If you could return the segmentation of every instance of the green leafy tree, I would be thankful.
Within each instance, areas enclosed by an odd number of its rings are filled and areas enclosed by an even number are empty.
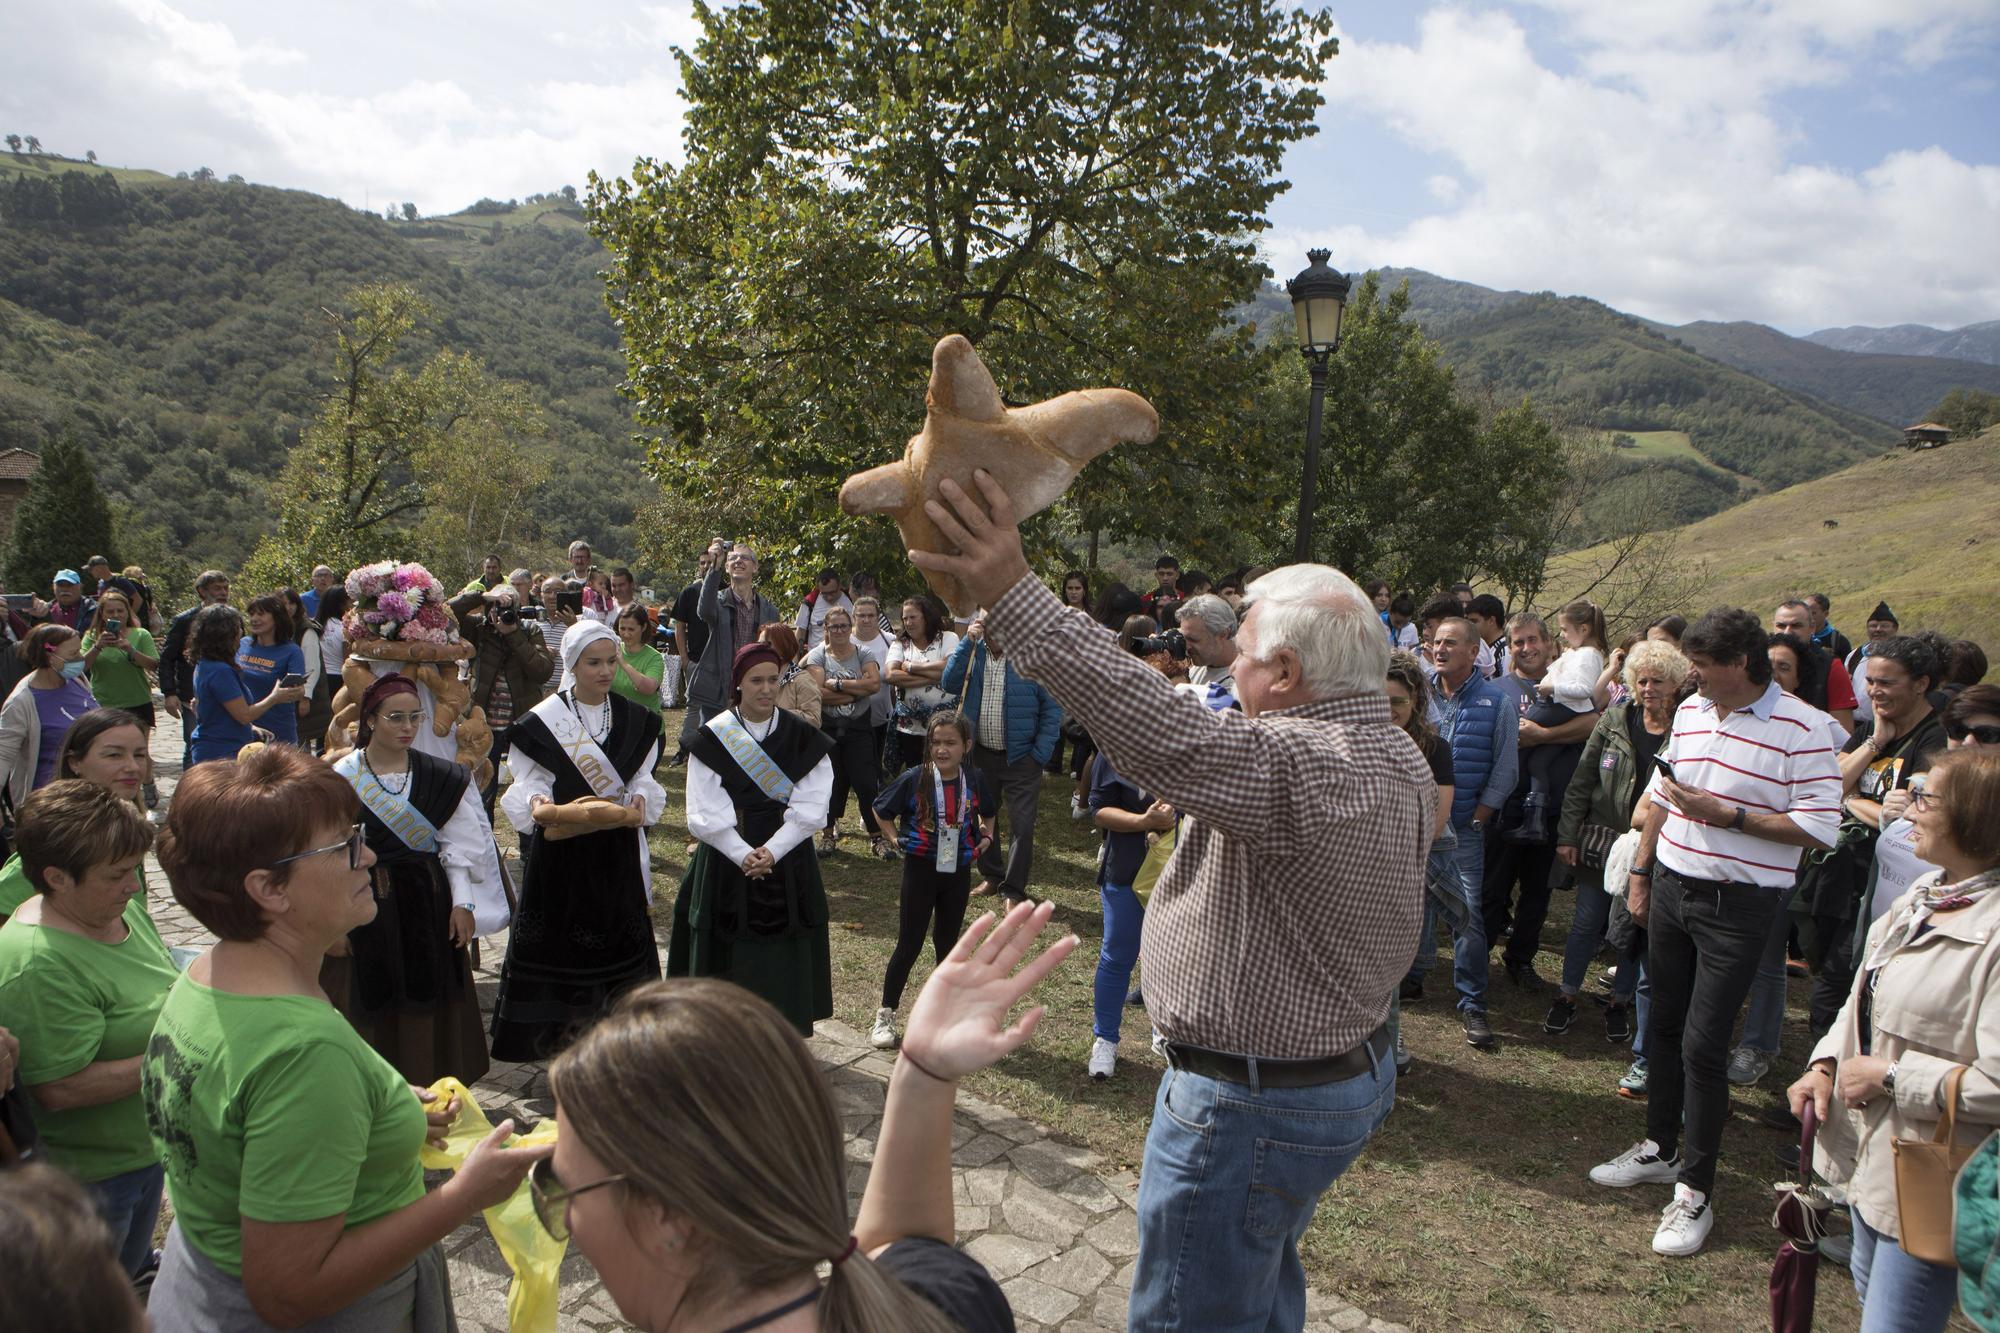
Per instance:
[[[94,150],[87,150],[85,156],[85,160],[94,166],[97,162],[97,155]]]
[[[1928,416],[1929,420],[1948,427],[1954,437],[1963,438],[1977,435],[2000,420],[2000,395],[1970,388],[1959,388],[1949,391]]]
[[[319,412],[290,456],[274,492],[280,503],[277,529],[263,540],[244,571],[244,583],[254,589],[297,581],[321,561],[339,569],[388,557],[422,559],[448,580],[487,548],[506,548],[526,537],[525,504],[546,473],[522,447],[539,425],[539,416],[521,385],[491,377],[475,357],[444,349],[415,370],[397,362],[398,345],[435,317],[435,311],[412,287],[388,283],[353,290],[342,313],[329,312],[333,347],[332,387]]]
[[[1010,401],[1029,402],[1086,385],[1117,384],[1150,397],[1165,423],[1158,443],[1101,457],[1061,505],[1029,529],[1046,556],[1060,536],[1180,539],[1220,512],[1242,472],[1239,456],[1260,451],[1258,400],[1276,355],[1229,317],[1264,276],[1254,249],[1285,147],[1313,133],[1323,66],[1336,49],[1327,17],[1256,0],[1223,6],[1176,0],[1146,6],[1070,0],[1031,6],[988,0],[862,0],[840,5],[696,6],[704,34],[679,60],[690,108],[683,168],[642,158],[626,180],[591,180],[590,224],[613,250],[608,297],[622,325],[637,416],[658,432],[650,459],[656,480],[700,511],[726,497],[749,512],[768,546],[802,553],[779,567],[780,582],[800,582],[821,560],[898,569],[901,547],[892,523],[844,519],[834,497],[847,474],[894,457],[920,422],[932,344],[951,331],[972,339]]]
[[[216,178],[216,174],[212,168],[203,166],[196,169],[191,175],[191,179],[198,182],[213,182]]]
[[[406,201],[401,204],[401,213],[403,220],[413,222],[417,220],[419,215],[417,205],[410,201]]]
[[[43,452],[13,522],[6,572],[9,586],[16,591],[35,591],[47,596],[52,577],[59,568],[77,568],[89,555],[113,550],[113,524],[110,508],[98,484],[91,458],[70,435],[57,436]]]
[[[1546,559],[1551,507],[1559,501],[1565,474],[1561,433],[1526,401],[1502,408],[1463,396],[1437,348],[1410,317],[1407,281],[1386,296],[1371,272],[1349,297],[1340,348],[1329,364],[1312,555],[1359,577],[1381,577],[1403,588],[1434,589],[1479,571],[1519,584],[1535,558]],[[1303,433],[1302,421],[1260,486],[1276,495],[1296,497]],[[1302,418],[1307,376],[1301,365],[1292,374],[1288,397]]]
[[[26,150],[31,154],[39,154],[41,151],[41,143],[37,137],[32,135],[25,136]]]
[[[23,148],[23,138],[18,134],[9,134],[4,137],[11,153],[20,154]]]

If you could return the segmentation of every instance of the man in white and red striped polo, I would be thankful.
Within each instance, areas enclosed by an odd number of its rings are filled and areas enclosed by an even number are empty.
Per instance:
[[[1648,931],[1647,974],[1652,989],[1646,1039],[1650,1074],[1647,1139],[1590,1173],[1593,1181],[1609,1186],[1672,1182],[1676,1190],[1652,1241],[1656,1253],[1687,1256],[1699,1250],[1710,1229],[1717,1154],[1728,1113],[1727,1063],[1730,1039],[1786,888],[1795,882],[1803,849],[1831,847],[1840,821],[1841,775],[1820,714],[1780,689],[1771,679],[1764,628],[1754,612],[1718,607],[1689,627],[1680,645],[1699,676],[1699,692],[1680,705],[1661,757],[1672,772],[1656,771],[1647,792],[1651,804],[1628,889],[1628,907]]]

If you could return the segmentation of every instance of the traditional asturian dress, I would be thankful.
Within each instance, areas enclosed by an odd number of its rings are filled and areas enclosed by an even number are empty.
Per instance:
[[[646,829],[660,817],[667,795],[652,775],[663,731],[660,713],[613,694],[601,705],[576,704],[571,689],[553,694],[514,721],[509,733],[511,781],[499,804],[521,837],[524,876],[492,1022],[492,1054],[504,1061],[543,1060],[554,1054],[627,988],[661,976],[649,910],[651,887]],[[530,802],[537,794],[560,804],[595,795],[626,804],[633,795],[645,799],[644,827],[614,827],[551,841],[531,817]]]
[[[687,769],[688,829],[701,841],[686,871],[675,906],[667,974],[716,977],[736,982],[772,1003],[802,1034],[810,1035],[815,1020],[833,1015],[827,902],[812,837],[825,824],[833,778],[827,735],[782,708],[764,723],[748,724],[733,707],[711,718],[690,742]],[[776,863],[771,875],[751,880],[741,869],[743,859],[762,846],[771,852]]]
[[[487,1071],[489,1062],[474,987],[469,946],[456,946],[450,940],[449,917],[455,905],[471,906],[478,935],[492,934],[508,925],[509,908],[492,832],[467,768],[412,749],[405,774],[378,776],[368,768],[362,751],[356,749],[333,765],[360,795],[365,836],[377,859],[372,878],[379,909],[373,921],[349,933],[349,957],[327,959],[321,974],[329,996],[363,1038],[412,1084],[427,1085],[448,1074],[470,1085]]]

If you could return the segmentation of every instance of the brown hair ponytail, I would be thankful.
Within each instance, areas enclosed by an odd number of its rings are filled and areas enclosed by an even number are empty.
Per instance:
[[[970,722],[962,713],[955,710],[944,710],[933,714],[926,724],[923,762],[916,780],[916,820],[918,827],[927,827],[931,821],[934,782],[933,775],[934,767],[931,757],[931,743],[936,732],[948,726],[958,732],[969,754],[973,739],[973,730]]]
[[[622,1175],[627,1193],[689,1224],[694,1273],[686,1299],[699,1303],[731,1291],[760,1289],[792,1282],[836,1259],[818,1302],[819,1327],[827,1333],[872,1333],[883,1330],[948,1333],[950,1326],[937,1309],[848,1248],[852,1241],[842,1123],[813,1058],[803,1041],[769,1003],[732,983],[711,979],[678,979],[639,986],[552,1064],[549,1078],[566,1126],[610,1172]]]

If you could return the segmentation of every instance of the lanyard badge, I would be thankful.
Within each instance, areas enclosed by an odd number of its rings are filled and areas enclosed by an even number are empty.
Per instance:
[[[935,791],[934,809],[936,822],[935,837],[936,848],[935,867],[941,873],[954,873],[958,868],[961,833],[959,822],[946,827],[945,789],[941,775],[933,768]],[[966,781],[962,772],[956,784],[961,804],[959,808],[962,819],[967,797]]]

